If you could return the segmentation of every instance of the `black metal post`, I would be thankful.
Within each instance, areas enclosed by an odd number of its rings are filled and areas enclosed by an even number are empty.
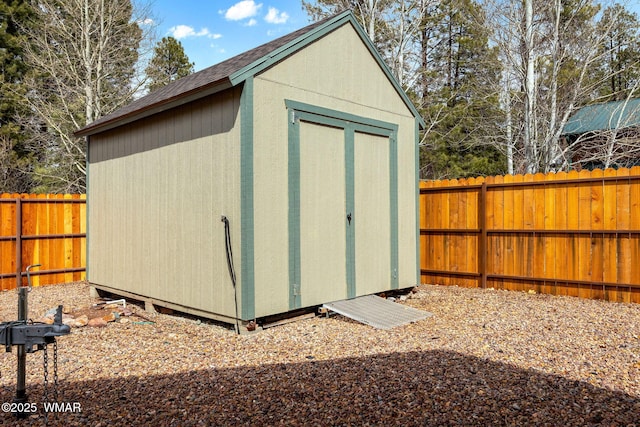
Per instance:
[[[26,384],[26,353],[24,345],[17,345],[17,378],[16,395],[14,399],[14,403],[27,403]],[[41,266],[38,264],[27,266],[26,270],[28,282],[28,286],[19,286],[18,291],[19,295],[18,304],[18,321],[26,323],[28,316],[28,292],[30,292],[32,287],[30,276],[30,268]],[[26,418],[27,412],[16,412],[16,416],[20,418]]]
[[[17,345],[17,381],[16,394],[14,399],[14,403],[27,403],[26,384],[26,354],[24,345]],[[24,286],[20,286],[18,289],[19,296],[18,305],[18,320],[26,322],[27,318],[28,304],[28,287]],[[26,413],[17,412],[16,415],[20,418],[26,417]]]

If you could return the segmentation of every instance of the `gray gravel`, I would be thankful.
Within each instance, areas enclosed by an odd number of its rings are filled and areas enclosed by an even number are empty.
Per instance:
[[[81,413],[65,412],[49,415],[47,424],[68,426],[327,425],[475,426],[640,426],[640,305],[604,302],[513,292],[424,285],[404,303],[435,314],[425,320],[388,331],[376,330],[340,316],[318,317],[264,330],[257,334],[237,336],[230,329],[178,316],[144,314],[156,323],[142,325],[133,315],[128,323],[111,323],[105,328],[80,328],[59,339],[59,403],[80,403]],[[82,308],[94,303],[84,283],[35,288],[30,295],[30,314],[34,319],[59,303]],[[0,356],[0,402],[11,402],[14,393],[16,351]],[[33,402],[42,401],[42,353],[28,355],[28,391]],[[0,293],[0,320],[16,319],[16,292]],[[1,425],[43,425],[45,420],[40,402],[37,413],[20,422],[10,414],[0,414]]]

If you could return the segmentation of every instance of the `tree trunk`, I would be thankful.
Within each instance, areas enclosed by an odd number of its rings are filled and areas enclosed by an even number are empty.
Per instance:
[[[534,173],[538,171],[536,147],[535,134],[534,108],[535,90],[534,59],[534,54],[533,49],[534,45],[533,26],[533,7],[532,0],[525,0],[525,48],[524,57],[526,65],[525,90],[524,127],[525,173]]]

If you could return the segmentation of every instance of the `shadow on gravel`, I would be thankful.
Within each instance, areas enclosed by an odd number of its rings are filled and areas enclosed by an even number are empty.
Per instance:
[[[626,426],[640,421],[640,397],[594,387],[589,384],[446,351],[425,351],[323,361],[315,361],[310,354],[306,363],[265,365],[251,368],[215,369],[165,376],[134,377],[86,382],[67,387],[61,381],[59,402],[81,402],[82,414],[60,413],[49,417],[49,425],[157,426],[308,425],[488,426],[540,425],[561,426]],[[0,414],[3,425],[43,425],[44,419],[41,411],[38,416],[18,423],[11,414]],[[2,402],[11,402],[14,392],[5,388],[1,390]],[[32,386],[29,391],[35,400],[43,394],[41,386]]]

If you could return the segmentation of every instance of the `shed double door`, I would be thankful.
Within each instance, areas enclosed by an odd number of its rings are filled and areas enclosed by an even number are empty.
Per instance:
[[[293,155],[298,168],[294,173],[299,179],[297,184],[290,179],[290,194],[294,199],[290,211],[291,219],[299,231],[299,239],[293,241],[293,262],[290,307],[295,308],[316,305],[328,302],[387,290],[393,287],[393,278],[397,273],[392,252],[392,187],[392,135],[378,135],[358,130],[348,122],[322,123],[304,120],[305,115],[293,123],[295,139],[289,142],[296,145]]]

